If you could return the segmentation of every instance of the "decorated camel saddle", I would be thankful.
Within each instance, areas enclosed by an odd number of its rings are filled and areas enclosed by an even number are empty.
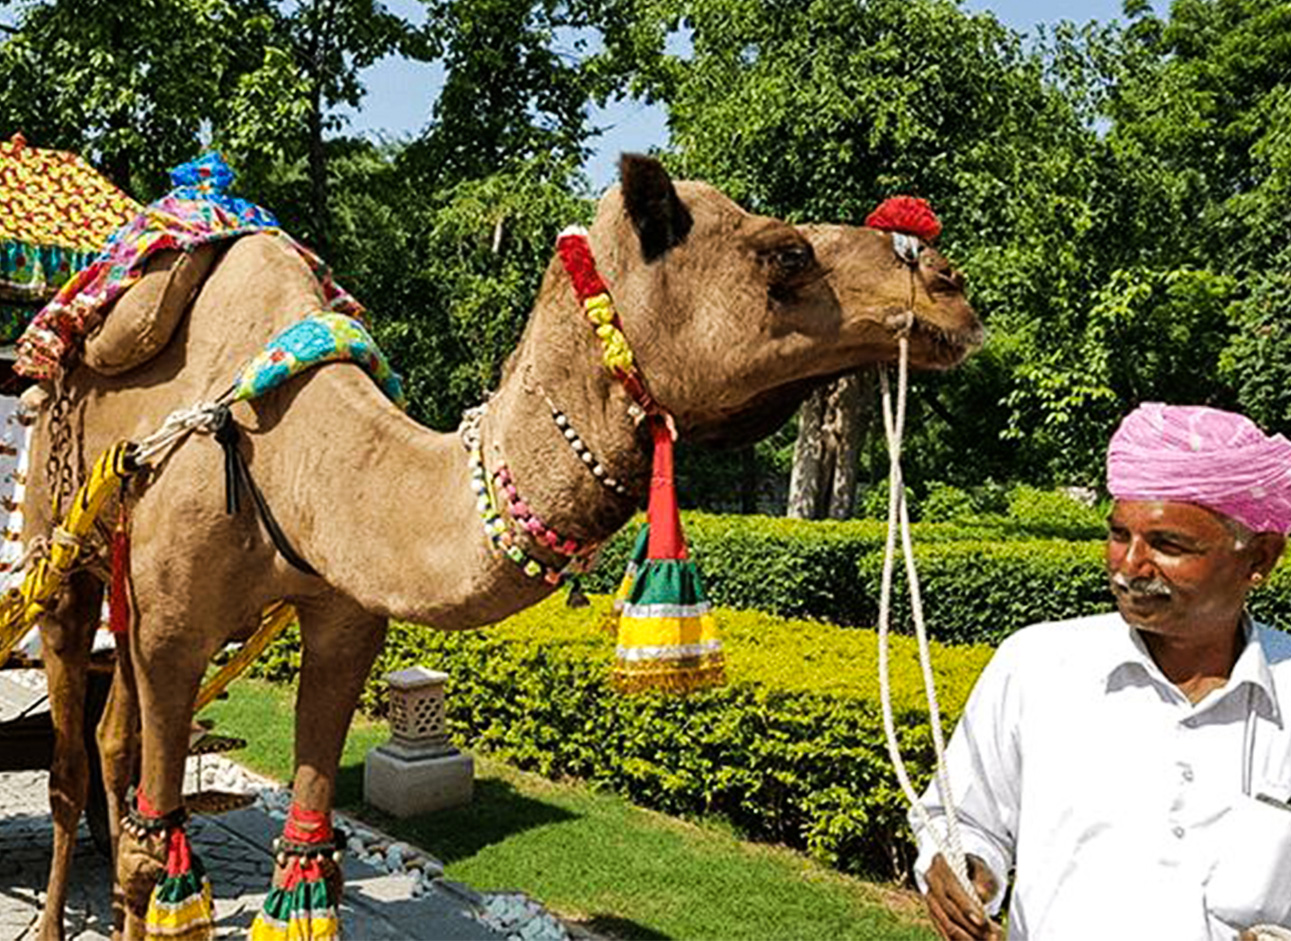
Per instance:
[[[329,269],[315,254],[281,230],[276,218],[263,208],[225,193],[235,175],[218,154],[211,153],[171,170],[172,191],[142,210],[113,234],[99,257],[68,280],[18,340],[18,373],[38,380],[55,379],[76,357],[101,374],[118,375],[142,365],[164,348],[222,251],[232,240],[254,233],[267,233],[287,243],[306,263],[320,284],[327,312],[360,319],[364,308],[332,280]]]

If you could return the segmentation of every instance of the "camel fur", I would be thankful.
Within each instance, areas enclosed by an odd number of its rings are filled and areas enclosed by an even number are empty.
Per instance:
[[[267,603],[286,598],[299,612],[302,654],[297,703],[295,801],[307,810],[331,812],[339,756],[350,720],[390,617],[454,630],[487,625],[536,602],[553,589],[490,550],[471,492],[467,455],[457,434],[426,430],[389,403],[357,365],[330,363],[259,399],[233,407],[247,463],[292,546],[319,574],[308,577],[282,560],[248,506],[236,517],[225,514],[222,451],[208,435],[187,438],[131,495],[134,621],[99,737],[116,827],[127,782],[137,763],[144,790],[161,814],[178,808],[195,695],[207,663],[228,641],[249,635]],[[930,248],[913,268],[896,258],[889,234],[854,226],[796,226],[747,212],[705,183],[671,181],[656,160],[626,156],[621,181],[601,201],[588,238],[650,392],[674,417],[682,439],[739,441],[772,431],[815,383],[862,365],[891,361],[908,311],[914,367],[951,367],[980,341],[981,329],[955,272]],[[505,460],[524,498],[554,529],[581,542],[603,542],[630,518],[648,488],[649,439],[630,415],[631,398],[601,364],[601,346],[554,257],[518,348],[509,359],[480,429],[487,464]],[[233,372],[281,329],[321,303],[320,289],[301,260],[273,237],[242,237],[225,250],[161,354],[130,372],[109,377],[82,366],[68,374],[75,465],[83,469],[108,445],[154,431],[172,410],[215,398],[229,385]],[[62,752],[50,783],[58,841],[43,937],[59,937],[69,849],[86,789],[77,723],[88,637],[97,613],[98,584],[84,577],[44,626]],[[121,835],[117,862],[129,937],[138,936],[147,893],[161,865],[158,852]],[[548,410],[548,398],[563,411],[600,462],[633,493],[623,498],[601,485],[567,445]],[[49,494],[37,478],[24,507],[30,535],[50,531]],[[45,468],[50,436],[47,407],[34,434],[32,468]],[[549,549],[527,544],[531,556],[557,563]]]

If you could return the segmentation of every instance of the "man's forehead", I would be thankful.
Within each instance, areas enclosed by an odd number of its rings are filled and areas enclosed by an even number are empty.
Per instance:
[[[1109,522],[1115,525],[1147,530],[1167,530],[1191,534],[1199,538],[1226,535],[1231,524],[1222,514],[1197,504],[1183,501],[1118,499],[1114,501]]]

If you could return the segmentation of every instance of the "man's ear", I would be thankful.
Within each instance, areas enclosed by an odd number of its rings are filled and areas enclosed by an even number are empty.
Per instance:
[[[1285,535],[1275,532],[1262,532],[1256,534],[1252,539],[1250,547],[1252,554],[1252,574],[1258,573],[1266,579],[1275,566],[1285,550],[1287,539]]]
[[[659,160],[636,154],[624,154],[620,161],[620,175],[622,196],[626,210],[639,237],[643,258],[648,262],[654,261],[685,239],[692,226],[692,217],[678,196],[669,176]]]

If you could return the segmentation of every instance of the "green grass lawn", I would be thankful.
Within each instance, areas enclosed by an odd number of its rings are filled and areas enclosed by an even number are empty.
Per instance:
[[[552,782],[476,755],[475,799],[469,806],[397,821],[362,803],[363,756],[386,737],[384,727],[359,717],[350,731],[338,783],[338,807],[424,849],[445,863],[448,876],[482,890],[521,889],[544,903],[552,911],[597,933],[616,938],[739,939],[858,939],[886,941],[935,938],[913,893],[844,876],[786,849],[742,842],[720,826],[688,823],[633,806],[616,795],[595,791],[576,782]],[[290,777],[293,734],[292,691],[245,679],[232,685],[230,699],[211,706],[203,715],[216,719],[218,731],[247,738],[249,746],[234,756],[251,768],[283,781]]]

